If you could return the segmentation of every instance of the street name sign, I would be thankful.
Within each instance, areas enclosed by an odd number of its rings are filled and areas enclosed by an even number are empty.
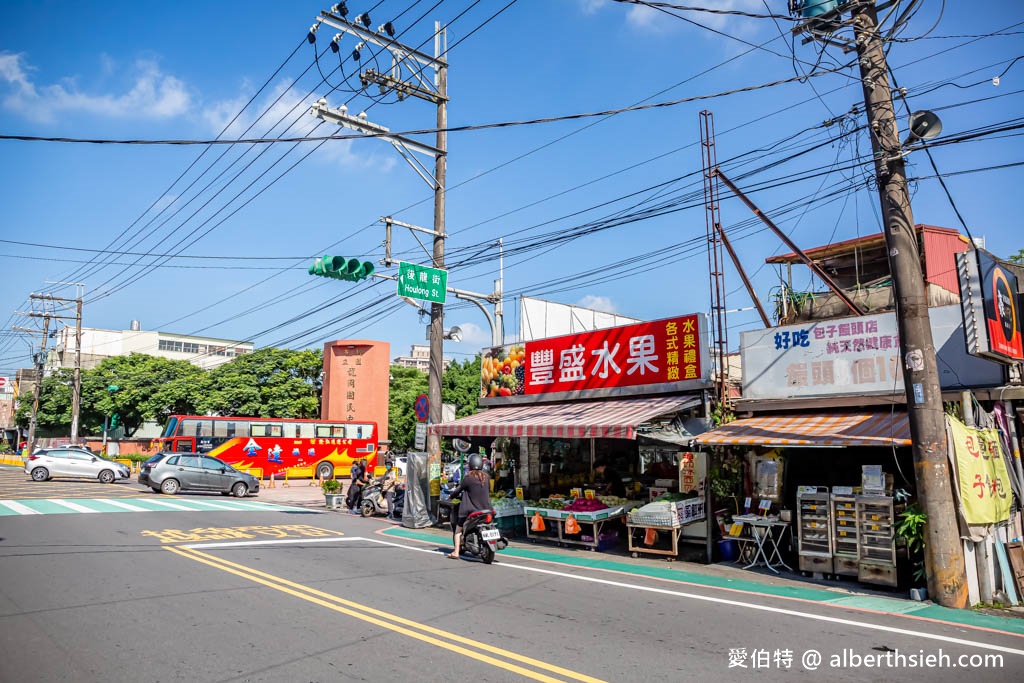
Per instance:
[[[435,303],[444,304],[446,299],[447,277],[447,270],[405,262],[400,262],[397,280],[397,292],[398,296],[423,300]]]

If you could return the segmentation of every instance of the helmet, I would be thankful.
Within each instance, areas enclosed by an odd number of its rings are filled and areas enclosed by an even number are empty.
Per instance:
[[[391,468],[395,465],[393,461],[389,459],[390,460],[385,460],[385,463],[384,463],[387,468]]]
[[[483,458],[478,454],[474,454],[469,457],[468,464],[470,470],[481,470],[483,467]]]

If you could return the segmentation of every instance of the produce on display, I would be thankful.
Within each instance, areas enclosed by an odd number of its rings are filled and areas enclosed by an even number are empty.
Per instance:
[[[609,507],[613,507],[625,505],[629,502],[628,499],[622,497],[607,495],[609,496],[599,496],[596,498]]]
[[[585,499],[577,499],[566,505],[563,509],[576,512],[593,512],[609,508],[607,505],[599,500],[591,500],[583,498]]]

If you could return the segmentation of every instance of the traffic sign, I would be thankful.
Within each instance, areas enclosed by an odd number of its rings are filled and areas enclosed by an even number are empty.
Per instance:
[[[414,447],[418,450],[422,450],[425,448],[427,433],[427,426],[425,422],[419,422],[415,424]]]
[[[419,422],[425,422],[428,420],[429,412],[429,402],[426,394],[420,394],[415,401],[414,408],[416,417]]]
[[[7,393],[10,389],[9,378],[7,377],[0,376],[0,393]]]
[[[398,296],[418,299],[442,304],[446,301],[447,270],[404,262],[400,262],[397,280],[397,292]]]

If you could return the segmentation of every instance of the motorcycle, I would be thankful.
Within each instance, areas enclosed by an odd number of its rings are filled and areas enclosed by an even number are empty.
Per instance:
[[[461,551],[480,558],[485,564],[491,564],[497,551],[504,550],[508,545],[508,540],[501,535],[496,523],[496,513],[494,509],[470,513],[463,526],[463,534]]]
[[[368,517],[380,514],[386,515],[388,511],[387,501],[380,482],[374,480],[363,489],[360,507],[361,516]],[[395,516],[401,518],[403,513],[405,490],[400,486],[395,489],[393,502]]]

